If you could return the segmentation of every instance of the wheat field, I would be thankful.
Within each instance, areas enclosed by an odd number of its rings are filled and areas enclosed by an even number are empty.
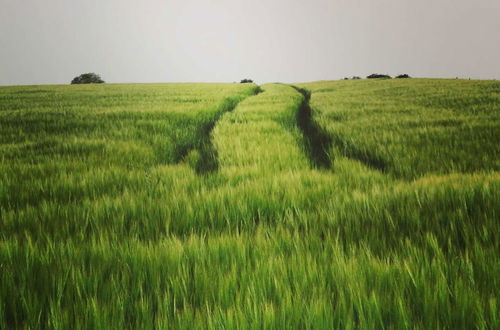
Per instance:
[[[500,82],[423,79],[331,81],[295,84],[125,84],[0,87],[0,328],[101,329],[143,328],[273,329],[416,328],[483,329],[500,327],[498,304],[500,288],[500,143]]]

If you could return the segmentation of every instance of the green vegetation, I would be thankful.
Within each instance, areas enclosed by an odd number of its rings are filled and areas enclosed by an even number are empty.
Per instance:
[[[386,74],[379,74],[375,73],[373,74],[372,74],[368,76],[367,75],[367,79],[391,79],[392,77]]]
[[[500,84],[496,82],[478,81],[414,79],[410,81],[395,80],[389,81],[321,82],[304,85],[313,92],[312,108],[317,109],[316,121],[327,130],[334,141],[334,150],[331,157],[342,155],[361,161],[366,165],[383,171],[397,178],[406,179],[414,179],[429,174],[470,173],[500,170],[500,118]]]
[[[0,87],[0,328],[343,328],[498,328],[499,252],[500,179],[498,145],[500,84],[491,82],[404,79],[311,83],[293,87],[279,84],[187,84]]]
[[[72,79],[71,84],[89,84],[96,83],[100,84],[101,83],[106,83],[102,80],[100,76],[94,73],[84,73]]]

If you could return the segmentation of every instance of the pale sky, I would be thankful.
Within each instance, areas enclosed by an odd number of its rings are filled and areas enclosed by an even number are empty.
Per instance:
[[[345,76],[365,76],[371,73],[408,74],[419,77],[500,78],[500,0],[204,0],[0,0],[0,85],[31,84],[67,84],[73,77],[86,72],[96,72],[107,82],[230,82],[249,77],[257,82],[300,82],[341,78]]]

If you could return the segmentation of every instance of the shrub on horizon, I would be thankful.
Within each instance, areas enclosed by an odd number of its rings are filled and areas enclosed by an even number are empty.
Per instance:
[[[71,84],[90,84],[97,83],[95,84],[105,83],[105,81],[101,79],[102,78],[98,75],[94,73],[84,73],[74,78],[71,82]]]
[[[253,80],[249,79],[243,79],[239,82],[242,83],[253,83]]]
[[[384,74],[379,74],[375,73],[373,74],[372,74],[368,76],[367,75],[367,79],[391,79],[391,76]]]

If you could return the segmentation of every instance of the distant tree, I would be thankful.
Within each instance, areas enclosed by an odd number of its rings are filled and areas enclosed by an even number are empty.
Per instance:
[[[366,77],[369,79],[391,79],[391,76],[384,74],[379,74],[373,73],[375,74],[372,74]]]
[[[249,79],[243,79],[239,82],[242,83],[253,83],[253,80]]]
[[[412,78],[407,74],[401,74],[395,77],[396,78],[400,79],[405,78]]]
[[[349,80],[349,78],[345,77],[344,76],[343,80]]]
[[[84,73],[74,78],[71,82],[71,84],[97,84],[104,83],[104,79],[103,81],[100,76],[94,73]]]
[[[354,76],[353,75],[352,80],[358,80],[362,78],[358,76]]]

